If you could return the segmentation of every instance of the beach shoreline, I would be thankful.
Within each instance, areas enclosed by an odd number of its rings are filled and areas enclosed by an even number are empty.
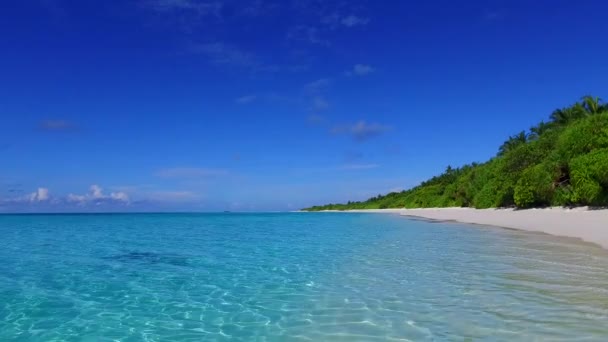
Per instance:
[[[462,208],[433,208],[411,209],[387,209],[347,210],[341,212],[360,213],[397,214],[406,217],[437,221],[454,222],[478,225],[490,226],[527,231],[544,233],[552,235],[579,239],[583,241],[596,244],[608,250],[608,209],[593,209],[586,207],[570,208],[555,207],[551,208],[518,210],[514,209],[484,209]]]

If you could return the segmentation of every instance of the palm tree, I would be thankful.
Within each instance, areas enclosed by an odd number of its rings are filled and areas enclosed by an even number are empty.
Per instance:
[[[598,97],[593,97],[589,95],[587,95],[581,98],[582,105],[587,113],[591,115],[596,114],[602,111],[602,100]]]
[[[500,146],[499,151],[499,155],[503,155],[508,152],[525,143],[528,141],[528,134],[524,131],[523,131],[518,134],[513,136],[510,136],[507,141],[506,141]]]
[[[546,123],[548,122],[541,121],[539,124],[530,128],[530,132],[529,139],[537,139],[544,133],[552,128],[554,126],[550,123]]]
[[[558,124],[563,125],[567,124],[573,121],[584,117],[588,115],[586,108],[583,104],[577,102],[577,103],[570,107],[555,110],[550,117],[552,121]]]
[[[551,113],[550,117],[551,121],[559,124],[563,124],[567,122],[568,120],[568,114],[566,113],[566,109],[556,109]]]

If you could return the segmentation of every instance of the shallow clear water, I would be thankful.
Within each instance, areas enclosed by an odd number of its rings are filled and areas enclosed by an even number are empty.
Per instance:
[[[177,214],[0,216],[0,340],[43,341],[195,341],[206,340],[287,341],[296,340],[333,341],[548,340],[608,340],[608,250],[567,239],[503,229],[418,221],[390,215],[325,213],[292,213],[288,214]]]

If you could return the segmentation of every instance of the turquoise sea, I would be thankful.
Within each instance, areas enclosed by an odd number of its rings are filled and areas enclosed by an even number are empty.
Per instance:
[[[573,240],[505,229],[413,220],[391,215],[327,213],[295,213],[249,214],[212,214],[2,215],[0,221],[0,341],[437,341],[608,341],[608,250]]]

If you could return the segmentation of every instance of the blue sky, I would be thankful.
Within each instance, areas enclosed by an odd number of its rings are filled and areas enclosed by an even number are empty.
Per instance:
[[[404,189],[444,170],[447,165],[456,166],[493,157],[502,140],[546,118],[554,108],[568,105],[584,95],[607,96],[608,3],[601,1],[447,1],[175,0],[105,1],[28,0],[3,2],[0,14],[0,160],[0,212],[201,210],[290,210],[313,204],[364,199],[375,194]]]

